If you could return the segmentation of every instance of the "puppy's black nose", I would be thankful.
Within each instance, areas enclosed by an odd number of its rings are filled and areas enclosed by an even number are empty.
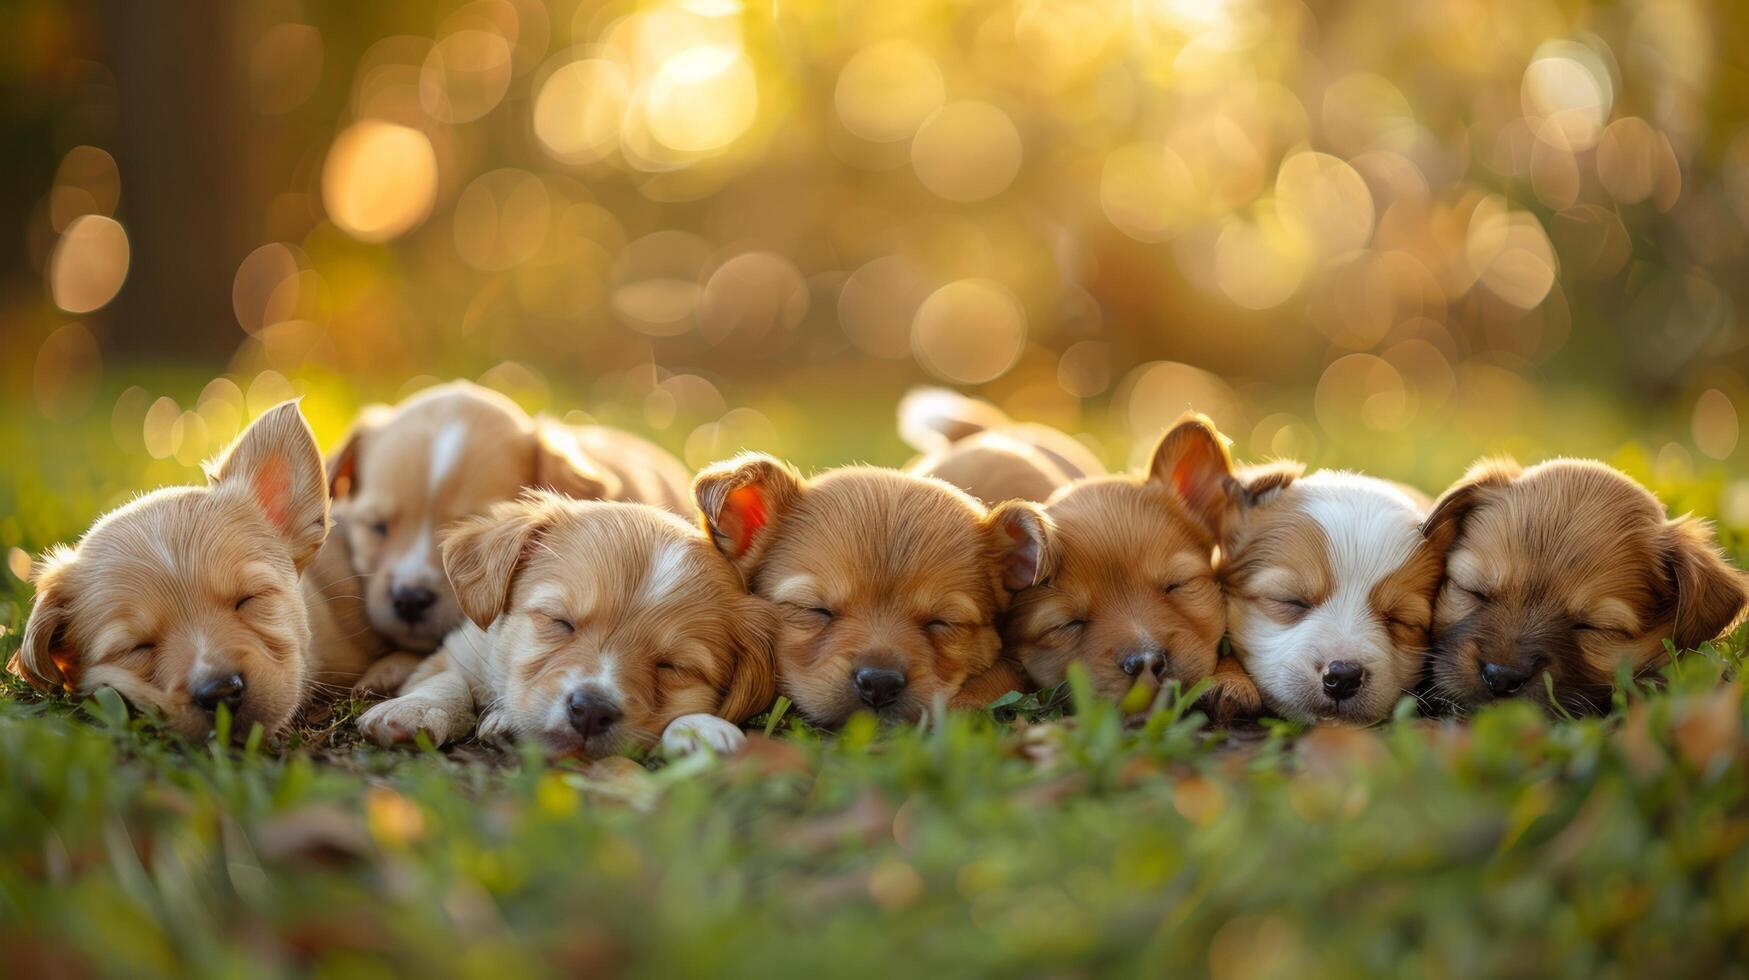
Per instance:
[[[225,704],[229,709],[234,718],[241,705],[245,689],[245,682],[241,673],[232,673],[209,678],[196,685],[192,691],[193,700],[205,713],[214,714],[220,704]]]
[[[1129,653],[1121,660],[1120,665],[1125,674],[1134,677],[1139,677],[1145,672],[1157,678],[1163,677],[1167,664],[1166,652],[1157,648],[1150,648]]]
[[[610,730],[621,718],[623,713],[619,705],[602,693],[589,688],[581,688],[573,691],[568,697],[567,706],[569,720],[575,730],[585,738],[593,738]]]
[[[1519,692],[1531,676],[1531,671],[1521,667],[1489,662],[1482,665],[1481,672],[1487,688],[1492,695],[1499,698],[1509,697]]]
[[[419,622],[438,598],[433,590],[420,586],[406,586],[396,585],[391,588],[390,595],[391,602],[398,618],[411,625]]]
[[[895,670],[875,667],[863,667],[855,670],[852,679],[860,700],[869,707],[878,711],[896,700],[906,685],[905,674]]]
[[[1337,701],[1345,700],[1353,696],[1359,691],[1365,680],[1365,670],[1359,664],[1349,661],[1333,661],[1326,666],[1322,678],[1323,689],[1327,696]]]

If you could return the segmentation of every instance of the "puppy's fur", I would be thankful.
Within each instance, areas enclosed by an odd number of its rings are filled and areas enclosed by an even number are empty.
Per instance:
[[[395,407],[369,406],[329,457],[328,468],[336,530],[317,576],[329,603],[364,602],[362,614],[342,609],[333,613],[339,620],[367,620],[375,637],[333,637],[333,646],[349,651],[335,658],[335,680],[370,669],[384,676],[372,686],[389,691],[462,617],[438,559],[438,534],[445,525],[517,496],[524,488],[547,488],[575,498],[645,502],[683,514],[689,509],[687,469],[672,455],[639,437],[604,427],[570,427],[545,419],[532,419],[502,394],[460,380],[418,392]]]
[[[1417,497],[1390,482],[1349,472],[1323,471],[1305,477],[1301,465],[1289,462],[1221,473],[1191,495],[1221,501],[1219,579],[1227,596],[1228,634],[1235,656],[1254,680],[1267,706],[1285,718],[1305,722],[1332,720],[1363,724],[1383,719],[1398,699],[1418,685],[1427,650],[1433,602],[1449,537],[1441,530],[1424,536]]]
[[[964,487],[979,486],[1045,503],[1046,564],[1037,584],[1021,590],[1001,623],[1005,649],[1019,660],[1034,683],[1048,687],[1062,682],[1071,663],[1082,662],[1098,694],[1120,700],[1138,684],[1152,690],[1173,679],[1187,688],[1215,674],[1227,608],[1212,568],[1222,509],[1213,495],[1193,500],[1187,495],[1228,472],[1224,440],[1204,417],[1186,417],[1159,441],[1144,475],[1065,477],[1065,468],[1086,472],[1098,463],[1069,468],[1057,462],[1071,437],[1041,425],[1017,426],[985,403],[935,389],[909,395],[901,405],[901,429],[914,444],[928,445],[927,432],[945,440],[917,464]],[[1254,713],[1261,707],[1256,690],[1242,670],[1226,665],[1206,706],[1217,714]]]
[[[900,435],[922,455],[905,466],[907,473],[934,477],[960,488],[989,506],[1011,499],[1045,501],[1059,488],[1075,480],[1107,473],[1099,459],[1073,437],[1042,424],[1014,422],[993,405],[940,388],[914,389],[902,399],[898,410]]]
[[[298,575],[315,557],[328,533],[328,502],[317,441],[294,403],[285,403],[260,416],[209,469],[209,485],[158,489],[100,518],[74,547],[54,549],[41,561],[33,609],[12,669],[38,688],[89,692],[108,685],[136,705],[157,709],[175,731],[193,739],[211,730],[218,703],[230,707],[240,736],[258,722],[270,736],[283,730],[303,698],[310,669],[310,626]]]
[[[747,594],[737,573],[698,529],[672,514],[644,505],[579,501],[537,492],[459,523],[444,535],[443,560],[468,623],[447,638],[441,652],[419,667],[400,697],[375,706],[360,717],[360,731],[382,744],[404,740],[423,729],[441,744],[464,736],[478,719],[482,738],[536,738],[555,754],[602,755],[663,740],[671,750],[692,739],[728,752],[743,741],[737,723],[767,708],[775,697],[774,639],[778,616],[768,603]]]
[[[1557,459],[1524,470],[1510,460],[1482,461],[1441,497],[1426,524],[1453,540],[1435,611],[1430,687],[1434,699],[1462,708],[1505,697],[1527,697],[1547,704],[1552,686],[1553,700],[1568,711],[1598,711],[1608,706],[1619,664],[1638,674],[1661,667],[1666,661],[1665,639],[1686,650],[1717,637],[1749,603],[1749,582],[1721,559],[1708,525],[1689,518],[1669,519],[1655,496],[1618,471],[1591,460]]]
[[[693,487],[706,528],[719,549],[744,573],[753,592],[778,604],[784,620],[777,649],[780,685],[802,714],[817,724],[836,726],[863,708],[890,719],[913,720],[937,702],[973,708],[1025,683],[1017,663],[999,658],[1000,642],[995,622],[1015,591],[1037,583],[1041,569],[1049,565],[1044,516],[1036,504],[1011,500],[990,510],[946,482],[873,467],[845,467],[808,480],[769,455],[750,453],[705,469]]]

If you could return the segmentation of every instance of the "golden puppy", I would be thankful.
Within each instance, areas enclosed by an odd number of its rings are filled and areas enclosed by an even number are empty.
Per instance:
[[[322,647],[332,649],[326,680],[349,683],[363,675],[360,687],[390,692],[462,617],[438,559],[437,534],[447,523],[479,513],[532,487],[551,489],[575,498],[645,502],[683,513],[689,510],[687,469],[671,454],[631,434],[601,427],[573,427],[531,418],[505,396],[459,380],[422,391],[395,407],[370,406],[333,452],[328,464],[337,531],[311,578],[348,627],[333,634],[318,631]],[[371,631],[360,634],[354,626],[367,621]],[[344,609],[362,598],[363,610]]]
[[[1666,663],[1665,639],[1686,650],[1717,637],[1749,603],[1749,582],[1720,558],[1709,527],[1691,518],[1670,519],[1655,496],[1618,471],[1593,461],[1557,459],[1524,470],[1508,459],[1480,463],[1440,498],[1426,524],[1452,540],[1435,611],[1430,693],[1436,700],[1462,709],[1499,698],[1526,697],[1547,703],[1552,689],[1554,702],[1572,712],[1606,709],[1620,664],[1638,674]]]
[[[536,738],[555,754],[602,755],[659,741],[670,754],[702,744],[725,754],[743,743],[739,722],[766,709],[775,698],[773,643],[778,617],[768,603],[747,594],[738,575],[697,528],[672,514],[645,505],[578,501],[536,492],[457,523],[442,539],[443,560],[463,611],[471,622],[448,636],[440,653],[420,665],[400,696],[370,708],[359,720],[360,732],[383,745],[408,739],[422,729],[442,744],[465,736],[478,720],[481,738]]]
[[[1025,682],[1016,663],[999,659],[1000,641],[994,621],[1015,591],[1038,582],[1039,570],[1048,565],[1043,515],[1034,503],[1008,502],[990,510],[942,481],[871,467],[845,467],[808,480],[769,455],[750,453],[708,468],[695,480],[694,491],[706,528],[719,549],[744,573],[753,592],[778,604],[784,621],[777,647],[780,685],[804,716],[821,725],[836,725],[863,708],[890,719],[914,720],[939,700],[951,706],[980,706]]]
[[[1222,507],[1218,578],[1227,597],[1228,635],[1235,657],[1253,679],[1265,704],[1283,717],[1302,722],[1333,721],[1364,724],[1384,719],[1399,698],[1417,687],[1427,653],[1433,604],[1448,538],[1438,528],[1424,535],[1419,495],[1394,483],[1349,472],[1323,471],[1306,476],[1301,465],[1289,462],[1237,470],[1226,464],[1197,472],[1193,499],[1219,499]]]
[[[898,410],[900,435],[923,455],[904,467],[907,473],[938,478],[966,491],[990,507],[1010,498],[1042,502],[1059,488],[1077,479],[1105,474],[1105,468],[1095,455],[1073,437],[1042,424],[1014,422],[993,405],[940,388],[914,389],[902,399]]]
[[[88,692],[109,685],[135,705],[157,709],[176,732],[193,739],[210,731],[218,706],[228,706],[241,736],[258,722],[270,736],[282,731],[304,696],[309,669],[310,629],[298,573],[318,554],[328,530],[328,500],[317,441],[294,403],[285,403],[257,418],[209,469],[208,486],[164,488],[145,495],[99,519],[73,548],[58,548],[45,556],[37,577],[34,606],[12,669],[38,688]]]

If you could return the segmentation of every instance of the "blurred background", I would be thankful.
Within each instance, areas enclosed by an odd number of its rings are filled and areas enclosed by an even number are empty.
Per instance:
[[[142,483],[182,481],[253,412],[297,392],[326,440],[364,399],[392,399],[443,376],[479,377],[536,410],[620,424],[657,437],[698,466],[748,445],[814,465],[906,459],[890,421],[893,399],[915,383],[949,384],[1084,436],[1113,466],[1126,464],[1187,406],[1210,413],[1247,457],[1286,455],[1418,481],[1435,492],[1481,452],[1601,454],[1654,481],[1705,488],[1700,505],[1732,528],[1749,527],[1741,417],[1749,407],[1749,336],[1740,311],[1749,285],[1749,6],[1730,2],[1535,0],[762,0],[374,2],[9,0],[0,7],[0,126],[8,179],[0,189],[0,294],[7,466],[22,469],[4,493],[61,495],[97,431],[118,493]],[[6,517],[0,544],[37,546],[50,532]]]

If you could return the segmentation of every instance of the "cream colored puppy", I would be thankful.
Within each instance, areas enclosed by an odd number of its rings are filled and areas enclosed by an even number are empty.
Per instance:
[[[530,417],[505,396],[466,381],[455,381],[419,392],[396,406],[369,406],[329,457],[328,468],[337,531],[309,578],[327,607],[318,626],[319,645],[328,651],[325,680],[387,693],[397,689],[416,665],[463,618],[438,558],[438,532],[453,521],[479,514],[529,488],[547,488],[574,498],[643,502],[684,514],[689,508],[689,473],[680,461],[654,444],[624,432],[598,426],[576,427]]]
[[[439,744],[462,738],[478,723],[481,738],[537,739],[554,755],[598,756],[659,743],[670,754],[702,746],[727,754],[745,742],[737,723],[766,709],[775,698],[776,609],[745,592],[739,575],[702,531],[671,514],[643,505],[576,501],[538,492],[461,522],[444,535],[442,556],[461,608],[470,620],[415,672],[401,696],[373,707],[358,721],[361,732],[381,745],[404,741],[423,729]]]
[[[312,562],[328,533],[328,502],[319,450],[312,432],[292,402],[273,408],[250,425],[229,450],[209,466],[209,485],[157,489],[100,518],[75,546],[54,549],[40,562],[33,608],[12,670],[40,689],[62,689],[82,694],[110,686],[135,706],[156,709],[183,737],[198,738],[210,731],[219,706],[228,707],[240,736],[258,722],[270,736],[283,731],[309,688],[311,631],[298,573]]]
[[[904,467],[911,474],[939,478],[971,494],[988,506],[1012,499],[1043,502],[1059,489],[1079,479],[1106,475],[1105,467],[1094,454],[1070,435],[1042,424],[1014,422],[992,404],[940,388],[917,388],[907,394],[897,408],[900,436],[922,454]]]

